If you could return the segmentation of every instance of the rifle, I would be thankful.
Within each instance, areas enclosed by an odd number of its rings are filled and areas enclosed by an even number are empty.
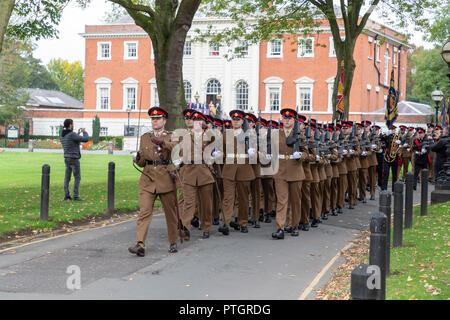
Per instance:
[[[270,118],[269,127],[267,133],[267,154],[272,154],[271,144],[272,128],[272,113],[270,114]]]
[[[259,110],[258,113],[258,118],[255,128],[255,130],[257,138],[257,144],[259,144],[260,131],[261,125],[261,110]],[[258,148],[259,150],[259,145]]]
[[[327,140],[326,133],[322,133],[322,135],[320,137],[320,144],[325,146],[326,147],[321,147],[317,150],[320,150],[318,151],[324,154],[331,154],[328,143],[325,143],[329,141],[329,134]]]
[[[249,129],[249,125],[248,121],[244,116],[243,131],[245,134]],[[246,151],[247,152],[249,148],[249,138],[247,134],[244,139]]]

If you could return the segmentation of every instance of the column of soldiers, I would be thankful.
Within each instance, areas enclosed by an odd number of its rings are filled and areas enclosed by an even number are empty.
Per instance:
[[[314,119],[308,119],[290,107],[280,110],[281,121],[267,120],[241,110],[232,110],[229,114],[231,121],[204,115],[199,111],[190,109],[183,110],[187,132],[178,138],[164,128],[169,113],[161,107],[154,107],[148,111],[154,130],[141,136],[139,151],[134,157],[134,162],[143,169],[139,184],[141,208],[137,222],[137,243],[128,250],[139,256],[144,256],[147,232],[152,218],[154,201],[159,196],[165,213],[169,237],[169,253],[177,252],[177,240],[188,241],[191,236],[191,227],[201,228],[203,239],[209,238],[211,225],[219,225],[218,230],[223,236],[229,236],[231,228],[245,234],[249,233],[249,226],[258,229],[262,223],[271,223],[275,217],[275,230],[272,234],[273,239],[284,239],[286,232],[295,237],[299,235],[299,231],[308,231],[310,227],[316,228],[325,220],[342,213],[346,202],[352,210],[359,202],[366,203],[366,190],[370,195],[370,200],[375,200],[376,185],[386,190],[390,167],[393,172],[392,180],[396,182],[399,156],[407,170],[410,161],[415,161],[415,172],[424,167],[421,161],[426,148],[420,140],[423,129],[416,130],[419,137],[415,137],[411,130],[401,125],[398,135],[392,129],[384,135],[380,134],[380,127],[368,121],[358,123],[349,121],[321,124]],[[178,163],[174,166],[173,151],[180,149]],[[278,170],[270,171],[276,161]]]

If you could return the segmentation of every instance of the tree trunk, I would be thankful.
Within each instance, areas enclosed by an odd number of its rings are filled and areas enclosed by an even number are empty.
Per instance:
[[[1,54],[3,42],[7,27],[15,4],[15,0],[0,0],[0,52]]]

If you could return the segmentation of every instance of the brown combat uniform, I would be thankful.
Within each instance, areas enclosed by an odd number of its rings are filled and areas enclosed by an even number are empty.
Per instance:
[[[177,232],[178,220],[176,208],[177,196],[174,190],[174,184],[167,170],[174,173],[175,167],[171,164],[162,164],[161,159],[151,139],[156,137],[164,140],[164,145],[161,150],[165,163],[169,163],[171,158],[171,150],[176,143],[171,142],[171,133],[167,131],[160,133],[156,133],[152,132],[144,134],[141,138],[139,151],[140,157],[136,164],[144,169],[139,181],[139,187],[140,209],[137,221],[137,241],[144,245],[153,214],[154,203],[158,195],[162,203],[166,219],[168,232],[168,239],[170,244],[177,243]]]

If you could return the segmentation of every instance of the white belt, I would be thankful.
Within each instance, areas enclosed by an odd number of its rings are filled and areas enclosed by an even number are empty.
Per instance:
[[[227,154],[227,158],[249,158],[249,155],[247,154]]]
[[[278,158],[280,159],[284,159],[288,160],[291,159],[292,155],[279,155]]]

